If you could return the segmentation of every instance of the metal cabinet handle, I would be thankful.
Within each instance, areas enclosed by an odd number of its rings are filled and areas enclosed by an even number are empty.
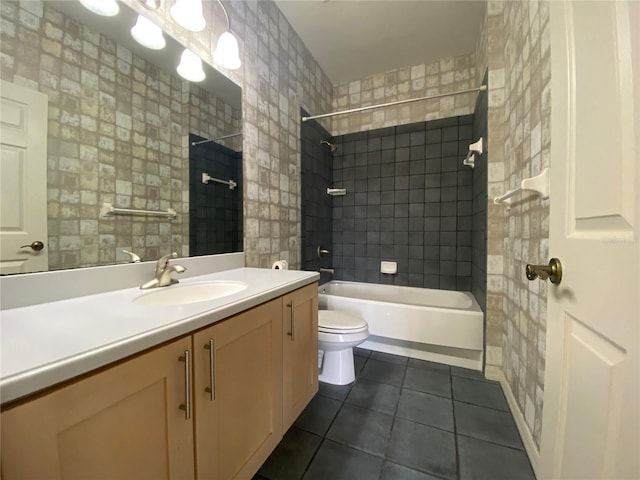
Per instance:
[[[28,247],[35,251],[40,251],[44,249],[44,243],[41,241],[34,241],[30,244],[24,245],[19,248],[26,248]]]
[[[292,300],[291,302],[286,305],[290,308],[290,332],[287,333],[288,336],[290,336],[292,341],[294,340],[294,301]]]
[[[179,357],[179,361],[185,362],[185,403],[180,405],[179,408],[185,411],[185,418],[190,420],[191,416],[191,365],[190,350],[185,350],[184,355]]]
[[[530,280],[534,280],[538,278],[545,280],[549,279],[554,284],[560,284],[562,277],[562,266],[560,260],[556,258],[552,258],[547,265],[540,265],[526,264],[526,277]]]
[[[210,393],[210,397],[211,401],[215,401],[215,356],[214,339],[209,339],[208,343],[204,345],[204,348],[209,350],[210,376],[210,386],[205,388],[206,392]]]

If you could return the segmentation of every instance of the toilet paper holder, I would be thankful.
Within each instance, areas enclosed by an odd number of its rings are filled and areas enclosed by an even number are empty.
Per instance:
[[[285,260],[277,260],[279,261],[275,261],[272,265],[272,269],[277,270],[288,270],[288,262]]]

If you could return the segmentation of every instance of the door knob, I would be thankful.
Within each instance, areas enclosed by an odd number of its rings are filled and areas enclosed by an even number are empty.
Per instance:
[[[547,265],[538,265],[526,264],[526,277],[530,280],[534,280],[538,278],[545,280],[549,279],[554,284],[560,284],[562,277],[562,266],[560,260],[556,258],[552,258]]]
[[[20,248],[24,248],[29,247],[33,250],[35,251],[39,251],[43,249],[44,247],[44,243],[40,241],[34,241],[30,244],[21,246]]]

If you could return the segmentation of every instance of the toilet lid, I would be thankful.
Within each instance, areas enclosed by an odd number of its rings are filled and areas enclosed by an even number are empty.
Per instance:
[[[367,322],[360,317],[342,312],[330,310],[319,310],[318,315],[318,325],[320,330],[329,331],[352,331],[365,329],[367,326]]]

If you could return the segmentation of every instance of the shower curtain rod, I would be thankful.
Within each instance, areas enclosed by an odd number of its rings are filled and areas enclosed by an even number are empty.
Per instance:
[[[382,108],[402,104],[439,98],[444,97],[457,95],[479,91],[483,91],[487,89],[487,85],[481,85],[480,87],[463,90],[455,92],[446,93],[423,97],[397,101],[376,105],[362,107],[341,111],[311,116],[302,116],[302,122],[305,122],[309,120],[334,116],[359,112],[378,108]]]
[[[244,133],[240,132],[237,132],[239,133],[230,134],[213,139],[209,139],[195,142],[191,142],[191,146],[196,146],[200,144],[219,141],[220,140],[226,139],[242,135]]]

